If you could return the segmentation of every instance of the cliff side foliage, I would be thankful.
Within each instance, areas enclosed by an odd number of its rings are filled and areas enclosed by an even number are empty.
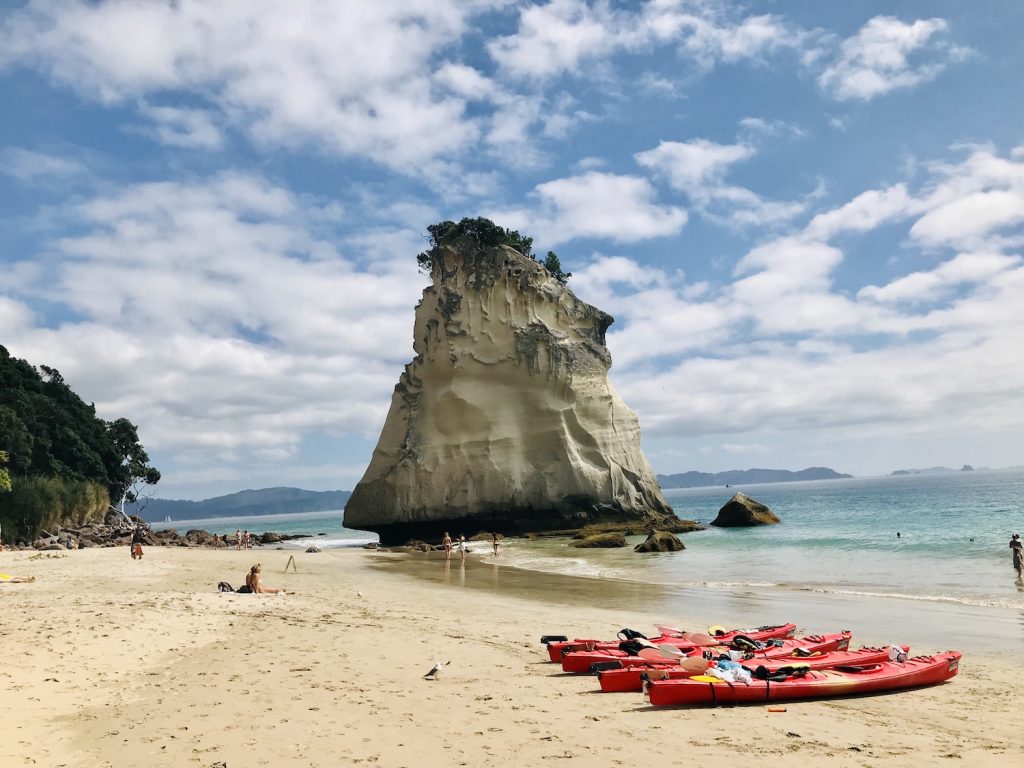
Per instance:
[[[427,229],[430,248],[417,255],[417,261],[421,269],[428,272],[432,265],[433,254],[438,247],[445,244],[450,244],[463,237],[475,239],[483,248],[495,247],[503,245],[513,248],[526,257],[537,260],[532,251],[533,238],[521,234],[516,230],[506,229],[483,217],[472,218],[464,218],[457,223],[447,220],[428,226]],[[560,262],[554,251],[548,251],[547,257],[542,263],[553,276],[564,284],[571,274],[562,271]]]
[[[67,385],[58,371],[44,365],[37,368],[26,361],[12,357],[6,348],[0,345],[0,452],[6,454],[6,468],[12,488],[11,492],[0,492],[0,522],[15,525],[26,535],[33,533],[61,509],[74,518],[78,510],[94,509],[100,496],[118,501],[123,497],[133,501],[145,486],[158,483],[160,472],[150,465],[148,455],[139,441],[136,426],[123,417],[110,423],[96,416],[94,405],[85,403]]]

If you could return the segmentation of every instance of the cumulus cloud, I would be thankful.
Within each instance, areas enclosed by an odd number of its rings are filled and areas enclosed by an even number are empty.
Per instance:
[[[476,139],[478,128],[465,111],[465,98],[447,90],[437,91],[439,55],[464,33],[468,16],[480,10],[481,4],[456,0],[366,3],[359,0],[281,4],[264,2],[92,3],[69,0],[36,0],[9,14],[0,30],[0,63],[31,65],[85,97],[113,105],[175,91],[201,97],[226,122],[244,131],[259,144],[290,147],[310,143],[333,153],[366,157],[395,169],[443,156]],[[199,112],[156,113],[162,139],[211,143],[210,125],[198,126]]]
[[[614,242],[625,243],[674,234],[680,231],[687,221],[687,211],[677,207],[659,205],[655,202],[656,192],[648,181],[639,177],[596,172],[592,171],[581,175],[552,180],[536,186],[533,193],[536,203],[533,209],[507,209],[493,212],[490,217],[507,225],[535,232],[538,242],[554,245],[576,238],[585,237],[605,238]]]
[[[850,439],[903,439],[910,433],[929,434],[939,422],[943,429],[999,434],[1024,428],[1024,352],[1017,329],[1024,327],[1022,233],[1015,200],[1024,200],[1022,157],[1000,157],[991,147],[975,147],[961,162],[924,164],[929,174],[916,189],[905,183],[867,191],[814,217],[803,230],[756,245],[738,261],[731,280],[694,289],[681,274],[649,273],[633,260],[601,256],[577,272],[579,295],[608,303],[617,318],[609,333],[616,385],[639,413],[650,443],[735,433],[772,435],[772,442],[785,443],[788,431],[823,429]],[[886,284],[849,287],[850,273],[841,284],[836,277],[856,237],[884,225],[901,227],[909,251],[889,264],[899,274]],[[979,192],[1001,193],[993,212],[976,220],[968,213]],[[932,261],[929,268],[899,271],[900,263]],[[827,241],[842,235],[844,248]],[[965,242],[985,247],[964,251]]]
[[[761,226],[790,220],[803,212],[807,205],[800,201],[782,202],[767,200],[749,189],[728,184],[724,178],[731,166],[755,156],[757,150],[750,144],[721,144],[704,139],[695,139],[687,142],[662,141],[656,148],[635,154],[636,161],[657,177],[664,177],[673,188],[684,193],[703,214],[711,218],[743,225]]]
[[[153,126],[149,132],[162,144],[176,147],[211,150],[221,148],[223,141],[223,137],[212,114],[202,110],[163,106],[143,105],[141,109],[142,114],[153,122]]]
[[[68,206],[63,212],[74,232],[52,240],[17,286],[5,285],[6,296],[0,304],[0,327],[12,354],[58,366],[85,399],[95,401],[99,414],[110,418],[126,414],[145,426],[144,441],[152,450],[190,453],[206,463],[228,454],[259,467],[274,455],[294,456],[305,437],[313,433],[371,434],[380,426],[386,407],[378,393],[390,391],[401,365],[410,358],[412,309],[423,286],[409,245],[419,240],[417,231],[391,240],[395,252],[365,258],[366,245],[354,237],[356,257],[339,248],[335,231],[315,203],[250,173],[224,173],[206,181],[136,184]],[[25,305],[36,296],[63,308],[64,320],[55,327],[34,326]]]
[[[948,38],[948,23],[940,18],[919,19],[907,24],[891,16],[879,16],[869,20],[856,34],[842,42],[838,56],[818,77],[818,84],[839,101],[854,100],[866,101],[894,90],[909,88],[934,78],[950,63],[962,60],[970,53],[967,49],[953,45]]]
[[[6,147],[0,150],[0,173],[10,176],[20,181],[30,183],[38,181],[62,179],[86,173],[87,167],[76,160],[17,147]]]

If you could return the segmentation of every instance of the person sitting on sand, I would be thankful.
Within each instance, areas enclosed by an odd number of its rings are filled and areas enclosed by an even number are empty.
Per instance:
[[[451,557],[452,541],[448,531],[445,531],[442,543],[445,554],[445,559],[449,561]]]
[[[1009,545],[1012,551],[1012,563],[1017,575],[1017,580],[1022,580],[1022,572],[1024,572],[1024,546],[1021,541],[1018,533],[1013,533]]]
[[[258,563],[253,565],[245,580],[245,584],[253,593],[262,594],[272,594],[285,593],[285,589],[266,586],[261,585],[261,564]]]

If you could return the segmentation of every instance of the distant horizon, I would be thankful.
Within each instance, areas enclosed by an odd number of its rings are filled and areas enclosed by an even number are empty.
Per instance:
[[[753,467],[745,469],[733,469],[714,472],[704,472],[700,470],[685,470],[674,472],[656,472],[657,477],[698,472],[711,475],[754,470],[798,472],[806,469],[815,468],[829,469],[838,473],[850,475],[850,478],[827,478],[807,480],[799,480],[794,482],[825,482],[837,479],[866,479],[891,477],[898,472],[921,473],[938,470],[956,473],[963,471],[963,466],[971,466],[971,471],[986,472],[994,472],[1024,470],[1024,465],[1012,465],[1001,467],[978,466],[964,464],[959,467],[954,467],[943,465],[935,465],[927,467],[903,467],[884,473],[859,475],[848,473],[822,465],[813,465],[796,470],[764,467]],[[202,498],[172,498],[156,495],[149,497],[152,501],[186,502],[196,503],[213,500],[247,492],[259,492],[277,489],[285,489],[316,493],[351,493],[352,489],[319,489],[295,486],[272,485],[264,488],[246,488],[225,492]],[[747,483],[751,485],[770,484],[775,483]],[[667,490],[683,490],[678,488],[668,488]],[[691,486],[695,488],[715,486]]]

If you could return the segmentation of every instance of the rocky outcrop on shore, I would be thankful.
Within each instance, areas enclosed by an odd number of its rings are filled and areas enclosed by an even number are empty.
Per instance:
[[[652,531],[644,542],[634,547],[634,551],[642,553],[659,552],[671,552],[683,550],[686,547],[680,539],[671,533],[664,531]]]
[[[200,529],[190,529],[184,535],[171,528],[153,532],[148,523],[134,516],[127,520],[118,514],[110,513],[102,523],[88,523],[81,526],[63,527],[51,532],[43,531],[33,541],[17,541],[11,546],[16,549],[61,550],[97,547],[127,546],[131,543],[136,525],[140,527],[143,546],[207,547],[212,548],[234,546],[234,537],[219,536]],[[253,546],[264,546],[307,536],[267,532],[250,536]]]
[[[604,337],[613,317],[585,303],[541,265],[508,246],[483,247],[470,236],[439,244],[430,252],[432,281],[415,310],[414,357],[395,387],[390,410],[369,467],[345,507],[345,526],[379,533],[383,545],[440,537],[444,530],[472,535],[480,530],[514,534],[552,530],[574,530],[599,522],[634,523],[648,527],[671,528],[680,523],[664,498],[641,447],[638,421],[607,380],[611,361]]]
[[[747,496],[741,492],[737,492],[719,511],[717,517],[709,524],[718,527],[745,527],[780,523],[780,519],[766,506]]]

